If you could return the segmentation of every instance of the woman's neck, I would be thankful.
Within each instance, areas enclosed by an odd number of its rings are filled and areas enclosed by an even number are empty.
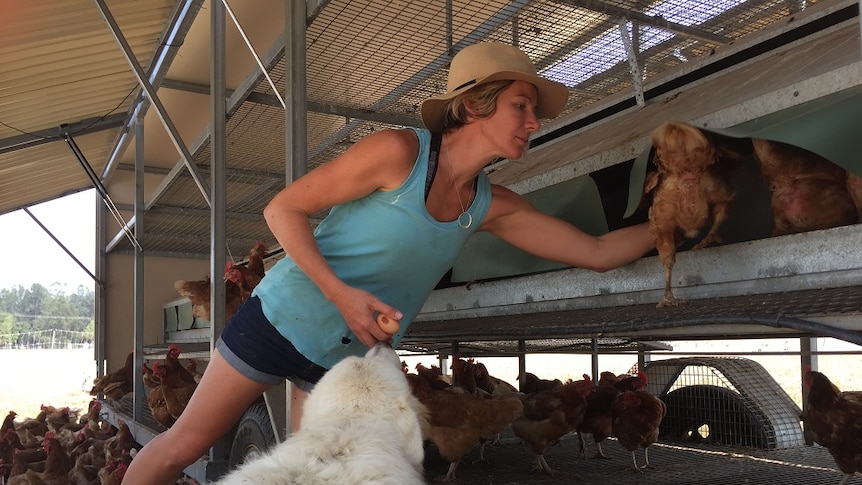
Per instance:
[[[478,174],[494,157],[486,155],[481,141],[474,138],[463,127],[455,131],[444,134],[440,153],[446,162],[446,168],[451,170],[456,182],[460,186],[471,184]]]

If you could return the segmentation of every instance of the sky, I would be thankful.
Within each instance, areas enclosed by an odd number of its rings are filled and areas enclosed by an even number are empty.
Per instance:
[[[0,290],[20,286],[29,288],[37,282],[50,290],[57,289],[71,294],[81,285],[94,290],[95,285],[91,277],[23,210],[0,215],[0,252],[3,256],[3,269],[0,273]],[[30,211],[90,272],[94,274],[95,250],[95,191],[92,189],[30,207]]]

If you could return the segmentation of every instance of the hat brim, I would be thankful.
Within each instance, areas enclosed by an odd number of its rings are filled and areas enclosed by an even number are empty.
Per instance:
[[[501,71],[487,76],[459,89],[426,99],[421,106],[421,117],[426,128],[433,132],[442,132],[443,111],[447,103],[456,96],[488,82],[504,80],[517,80],[529,82],[537,88],[538,100],[536,111],[536,117],[550,119],[558,116],[568,102],[569,90],[564,84],[538,76],[516,71]]]

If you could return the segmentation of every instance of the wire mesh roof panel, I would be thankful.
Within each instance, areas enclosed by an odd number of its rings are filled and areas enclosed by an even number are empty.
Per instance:
[[[565,112],[571,112],[620,92],[634,92],[634,82],[621,31],[624,27],[638,51],[637,60],[643,81],[683,63],[709,55],[723,40],[730,41],[763,28],[791,14],[788,2],[725,0],[707,3],[678,0],[654,2],[589,0],[452,2],[450,40],[448,37],[446,2],[392,2],[380,0],[352,1],[341,0],[328,2],[306,29],[307,94],[309,102],[324,108],[322,113],[313,108],[307,115],[308,165],[309,170],[341,154],[355,142],[375,131],[410,124],[419,126],[419,104],[428,97],[445,91],[450,56],[465,45],[485,41],[516,43],[534,60],[540,73],[569,85],[571,95]],[[250,97],[231,114],[227,127],[228,212],[260,215],[267,202],[283,186],[285,166],[284,111],[276,101],[265,103]],[[157,202],[172,207],[207,208],[185,170]],[[279,59],[269,73],[280,93],[285,91],[285,59]],[[205,171],[211,160],[207,142],[195,154],[195,160]],[[271,83],[261,78],[253,91],[274,99]],[[246,236],[261,239],[271,238],[264,224],[259,226],[261,233]],[[184,227],[207,231],[209,227],[202,223]],[[228,237],[238,236],[228,222]],[[168,232],[150,224],[152,231]]]

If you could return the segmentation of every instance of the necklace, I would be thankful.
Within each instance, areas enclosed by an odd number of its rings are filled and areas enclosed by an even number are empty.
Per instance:
[[[457,219],[458,226],[464,229],[471,227],[473,221],[472,216],[467,210],[460,196],[460,191],[457,186],[453,167],[451,163],[451,157],[448,144],[446,148],[447,154],[447,160],[450,167],[450,173],[452,177],[453,185],[456,195],[458,199],[459,205],[462,210]],[[475,177],[470,190],[472,195],[475,182]]]

